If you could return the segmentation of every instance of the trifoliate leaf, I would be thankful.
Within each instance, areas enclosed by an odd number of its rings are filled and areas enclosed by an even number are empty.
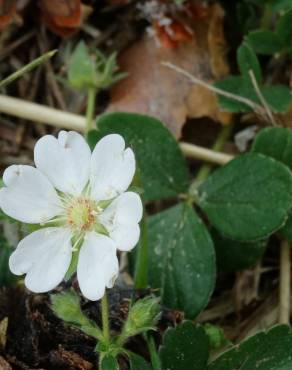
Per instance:
[[[214,172],[198,189],[198,203],[208,216],[211,223],[222,233],[231,238],[244,241],[256,240],[267,237],[275,231],[282,227],[286,220],[290,209],[292,205],[292,173],[285,165],[261,154],[251,153],[236,158],[223,167]]]
[[[260,153],[273,158],[281,162],[286,165],[292,170],[292,130],[288,128],[278,127],[269,127],[261,130],[256,136],[251,149],[254,152]]]
[[[217,266],[220,271],[228,272],[232,272],[242,270],[254,266],[260,259],[263,255],[266,249],[267,243],[266,239],[259,240],[254,242],[242,242],[237,240],[231,239],[225,237],[216,231],[214,229],[211,234],[214,242],[216,254],[216,258]]]
[[[283,47],[283,44],[281,39],[278,35],[278,34],[270,30],[259,29],[254,31],[250,32],[246,38],[246,39],[249,45],[250,44],[253,49],[257,54],[268,55],[272,55],[277,53],[281,51]]]
[[[212,240],[205,226],[193,209],[189,204],[179,204],[151,217],[148,225],[149,255],[149,281],[151,288],[159,288],[159,293],[162,299],[162,303],[171,308],[184,311],[187,317],[193,318],[205,307],[208,302],[214,286],[215,274],[215,260]]]
[[[261,67],[258,59],[255,53],[248,43],[247,42],[243,42],[237,51],[237,62],[241,73],[247,82],[248,81],[250,80],[250,71],[252,71],[259,85],[262,81],[262,76]]]
[[[266,370],[288,370],[292,368],[292,331],[288,326],[280,325],[282,326],[277,326],[265,332],[261,332],[245,340],[224,353],[214,361],[209,364],[207,370]]]
[[[171,328],[167,330],[163,338],[163,343],[160,349],[159,354],[162,366],[162,370],[205,370],[206,368],[209,352],[209,340],[203,328],[194,324],[192,321],[186,321],[174,328]]]
[[[286,49],[288,53],[292,53],[292,46],[291,42],[292,36],[292,9],[288,11],[284,14],[284,15],[280,17],[278,22],[276,26],[276,31],[278,35],[281,39],[284,44]]]

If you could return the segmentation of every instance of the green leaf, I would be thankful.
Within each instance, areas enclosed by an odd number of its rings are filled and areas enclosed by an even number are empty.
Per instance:
[[[13,251],[13,249],[9,246],[7,242],[3,236],[0,236],[0,287],[7,286],[14,284],[17,280],[17,277],[10,272],[9,265],[9,258]]]
[[[251,48],[247,42],[243,42],[237,51],[237,61],[240,71],[242,75],[245,79],[246,81],[250,81],[250,76],[249,71],[253,71],[254,75],[256,79],[259,84],[262,82],[262,74],[260,64],[256,55],[252,48]]]
[[[292,96],[291,92],[287,86],[281,85],[273,85],[269,86],[262,86],[261,88],[261,92],[272,111],[276,113],[284,113],[288,110],[289,106],[292,102]]]
[[[287,128],[279,127],[267,127],[269,128],[262,129],[257,135],[253,143],[251,150],[254,152],[260,153],[273,158],[281,162],[286,165],[292,170],[292,130]]]
[[[281,12],[290,10],[292,7],[292,5],[291,0],[272,0],[271,3],[272,10],[275,12]]]
[[[212,240],[205,226],[190,205],[181,203],[175,206],[155,215],[150,218],[148,229],[149,247],[149,281],[152,288],[159,288],[163,303],[168,307],[184,311],[187,317],[193,318],[205,307],[208,302],[214,286],[215,274],[215,260]]]
[[[88,49],[86,45],[83,41],[80,41],[73,52],[69,63],[68,74],[68,79],[73,88],[86,90],[90,87],[94,87],[97,78],[96,74],[96,70],[95,61],[90,55]]]
[[[139,168],[141,172],[141,179],[142,185],[145,191],[145,199],[149,201],[174,197],[182,193],[187,191],[188,177],[188,173],[185,160],[175,139],[168,130],[161,122],[154,118],[147,116],[137,114],[125,113],[110,113],[99,117],[97,123],[99,129],[102,136],[112,133],[117,133],[123,136],[128,146],[133,148]]]
[[[163,370],[205,370],[206,368],[209,352],[209,343],[208,338],[203,328],[194,324],[190,321],[186,321],[174,328],[171,328],[167,330],[163,338],[163,343],[160,349],[159,353]]]
[[[255,139],[251,150],[255,152],[261,153],[265,155],[273,158],[281,162],[287,166],[292,170],[292,130],[287,128],[279,127],[272,127],[261,130]],[[286,223],[280,231],[280,234],[285,238],[292,244],[292,214],[290,211],[288,219]]]
[[[292,204],[292,173],[286,166],[278,162],[273,159],[257,153],[250,153],[236,158],[223,167],[213,173],[198,189],[198,201],[200,206],[207,214],[211,223],[222,233],[233,239],[249,241],[267,237],[282,226],[285,222],[287,218],[288,212]]]
[[[243,97],[253,101],[258,101],[253,87],[249,83],[247,84],[245,80],[242,76],[229,76],[219,81],[215,82],[214,86],[218,88],[228,92],[234,95]],[[218,93],[219,104],[221,109],[226,110],[230,112],[236,113],[243,112],[249,112],[253,109],[250,106],[235,99],[228,98]]]
[[[268,30],[258,30],[250,32],[246,38],[247,41],[251,46],[257,54],[270,55],[272,55],[281,51],[283,47],[283,44],[280,37],[275,32]]]
[[[112,356],[108,355],[104,357],[101,363],[101,370],[119,370],[119,366],[116,358]]]
[[[151,370],[151,366],[148,364],[144,358],[136,354],[131,352],[130,354],[129,352],[130,364],[130,370]]]
[[[216,260],[218,269],[225,272],[232,272],[242,270],[254,266],[263,255],[266,249],[267,241],[266,239],[261,240],[253,242],[239,242],[241,241],[226,238],[218,233],[217,231],[213,230],[212,235],[215,247],[216,255]]]
[[[240,344],[235,346],[208,365],[207,370],[277,370],[288,370],[292,368],[292,331],[288,326],[280,325],[282,326],[277,326],[265,332],[261,332],[247,339]]]
[[[279,36],[284,44],[288,53],[292,52],[292,45],[291,41],[292,37],[292,9],[288,11],[282,16],[281,16],[276,26],[276,31]]]

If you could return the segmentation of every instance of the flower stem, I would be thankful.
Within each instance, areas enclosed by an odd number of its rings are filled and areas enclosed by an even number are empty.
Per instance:
[[[141,233],[140,242],[138,246],[137,252],[137,256],[135,270],[134,284],[136,289],[143,289],[147,288],[148,282],[148,237],[147,222],[145,212],[144,210],[144,214],[141,223]]]
[[[197,174],[197,175],[191,184],[190,187],[189,191],[190,195],[192,195],[196,193],[196,191],[198,184],[205,180],[208,176],[212,170],[213,166],[209,164],[204,164],[200,169]],[[220,151],[221,151],[224,145],[230,136],[231,132],[232,132],[233,126],[231,123],[230,125],[226,126],[223,127],[218,136],[212,148],[215,152]]]
[[[92,87],[91,86],[88,90],[87,111],[86,109],[86,134],[91,130],[93,129],[93,124],[95,108],[95,103],[97,91],[96,88]]]
[[[151,362],[153,369],[154,370],[162,370],[160,360],[158,355],[153,337],[150,335],[146,335],[146,339],[148,348],[150,355]]]
[[[109,318],[109,309],[107,293],[105,290],[105,293],[101,301],[102,325],[103,334],[104,340],[106,344],[109,344],[110,340]]]

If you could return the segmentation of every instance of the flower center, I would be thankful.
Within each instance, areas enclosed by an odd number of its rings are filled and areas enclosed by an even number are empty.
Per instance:
[[[92,229],[96,221],[96,217],[100,212],[99,208],[90,200],[86,198],[80,197],[81,198],[76,198],[71,202],[69,204],[66,210],[67,220],[68,225],[75,231],[87,231]]]

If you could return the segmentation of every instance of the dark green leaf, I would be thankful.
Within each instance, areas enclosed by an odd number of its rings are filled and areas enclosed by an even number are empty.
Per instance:
[[[236,158],[223,167],[213,173],[198,189],[199,203],[202,208],[207,214],[211,223],[222,233],[231,238],[248,241],[267,237],[282,226],[285,222],[287,218],[288,212],[292,204],[292,175],[290,170],[283,164],[263,155],[255,153],[251,153]]]
[[[162,345],[159,352],[162,365],[162,370],[205,370],[206,368],[209,352],[209,343],[208,338],[203,328],[194,324],[190,321],[186,321],[174,328],[171,328],[167,330],[164,336]]]
[[[257,97],[254,91],[254,89],[250,84],[246,82],[244,78],[240,76],[229,76],[219,81],[216,81],[214,85],[216,87],[233,94],[234,95],[243,97],[253,101],[257,101]],[[235,99],[228,98],[218,93],[219,102],[221,109],[236,113],[239,112],[249,112],[253,109],[250,106]]]
[[[291,0],[272,0],[271,2],[271,6],[274,12],[281,12],[290,10],[292,8],[292,4]]]
[[[137,114],[125,113],[111,113],[100,116],[97,123],[102,136],[111,133],[117,133],[121,135],[125,138],[127,145],[131,146],[135,153],[139,168],[141,172],[141,179],[142,185],[145,190],[145,200],[151,200],[164,199],[177,196],[179,194],[187,191],[188,175],[185,160],[176,141],[169,131],[165,128],[161,122],[151,117]]]
[[[101,363],[101,370],[119,370],[119,366],[117,361],[116,358],[109,355],[104,357]]]
[[[247,41],[251,46],[257,54],[270,55],[280,52],[283,46],[283,44],[279,36],[275,32],[268,30],[258,30],[250,32],[246,38]]]
[[[130,370],[151,370],[151,366],[146,361],[144,358],[138,355],[131,352],[130,354],[129,352],[130,364]]]
[[[255,53],[248,43],[247,42],[243,42],[237,51],[237,62],[241,73],[247,82],[248,81],[250,80],[250,73],[248,72],[252,71],[253,72],[256,79],[259,84],[262,82],[262,74],[260,65],[257,57]]]
[[[252,147],[252,151],[260,153],[273,158],[281,162],[286,165],[292,170],[292,133],[291,129],[280,127],[272,127],[261,130],[255,139]],[[292,244],[292,216],[290,211],[288,219],[285,225],[280,231],[281,235],[285,237]]]
[[[271,127],[263,129],[259,132],[254,141],[251,150],[254,152],[260,153],[273,158],[285,164],[292,170],[292,130],[287,128],[279,127]]]
[[[192,318],[196,316],[207,304],[214,286],[215,272],[215,264],[213,244],[209,234],[205,226],[196,214],[191,206],[187,204],[179,204],[150,218],[148,230],[149,234],[149,281],[152,288],[160,288],[160,294],[165,305],[171,308],[185,311],[187,317]]]
[[[288,108],[292,101],[292,96],[291,92],[287,86],[281,85],[274,85],[270,86],[265,86],[261,87],[261,92],[272,111],[276,113],[285,113],[288,109]]]
[[[218,233],[217,231],[213,230],[212,235],[215,247],[216,255],[216,259],[217,265],[219,270],[227,272],[232,272],[245,269],[255,265],[262,256],[266,249],[267,241],[266,239],[261,240],[254,242],[242,242],[235,240],[226,238]]]
[[[279,36],[284,44],[285,44],[286,49],[289,53],[292,52],[292,45],[291,41],[292,37],[292,10],[288,10],[283,16],[281,16],[276,26],[276,31]]]
[[[228,351],[224,353],[207,367],[207,370],[284,370],[288,370],[292,368],[292,330],[287,326],[281,325],[283,326],[277,326],[266,332],[262,332],[255,335],[242,342],[240,345],[236,345]]]

